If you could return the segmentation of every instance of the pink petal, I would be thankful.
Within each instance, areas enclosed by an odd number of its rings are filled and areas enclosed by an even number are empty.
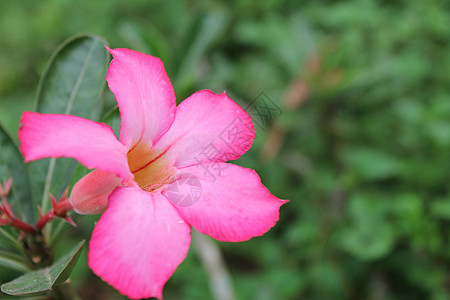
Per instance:
[[[239,242],[247,240],[253,237],[262,235],[275,225],[279,217],[279,208],[287,200],[281,200],[271,194],[261,183],[259,176],[253,170],[226,163],[208,163],[189,167],[179,170],[176,181],[171,184],[163,193],[177,208],[184,220],[201,232],[221,241]],[[172,187],[177,184],[176,188]]]
[[[161,152],[168,150],[166,154],[171,157],[176,167],[183,167],[197,164],[201,162],[217,161],[220,162],[237,159],[250,148],[255,137],[255,133],[250,116],[237,104],[225,94],[216,94],[208,90],[202,90],[195,93],[180,104],[178,108],[175,120],[168,132],[162,137],[155,147]]]
[[[162,134],[169,128],[173,121],[176,109],[176,100],[174,91],[172,85],[164,68],[163,62],[158,58],[132,50],[126,49],[107,49],[113,55],[113,59],[107,73],[107,79],[110,89],[114,94],[119,106],[121,117],[120,141],[124,144],[130,147],[136,144],[142,139],[150,146],[159,139]]]
[[[20,148],[26,162],[48,157],[56,158],[61,157],[69,157],[75,159],[88,168],[92,169],[97,168],[114,173],[124,179],[129,179],[133,176],[129,170],[127,162],[127,150],[116,138],[111,128],[105,124],[70,115],[50,114],[43,114],[32,112],[23,112],[18,135],[21,144]]]
[[[122,179],[114,174],[97,169],[88,174],[79,180],[74,186],[70,195],[70,201],[75,211],[80,214],[99,214],[104,212],[108,203],[108,198],[115,188],[121,186]]]
[[[156,297],[161,299],[163,286],[186,256],[190,242],[190,226],[185,223],[172,205],[160,193],[148,193],[136,188],[117,188],[110,196],[108,207],[106,211],[101,217],[94,230],[91,238],[88,259],[89,266],[96,274],[123,294],[133,299]]]

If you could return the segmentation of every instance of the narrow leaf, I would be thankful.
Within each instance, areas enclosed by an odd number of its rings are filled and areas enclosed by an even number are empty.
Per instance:
[[[218,12],[213,14],[209,14],[199,20],[200,24],[195,24],[200,27],[194,26],[192,30],[196,31],[192,33],[193,37],[188,38],[189,43],[186,53],[181,62],[174,85],[177,91],[182,91],[186,90],[193,80],[192,70],[196,69],[197,66],[206,50],[216,41],[220,39],[220,37],[224,35],[227,27],[230,21],[230,18],[228,14]]]
[[[25,256],[27,255],[24,248],[23,247],[19,241],[17,236],[12,235],[9,231],[9,228],[4,228],[0,227],[0,239],[12,246],[21,252]]]
[[[1,291],[10,295],[36,295],[51,290],[56,286],[65,282],[69,277],[80,255],[82,249],[85,243],[85,239],[74,247],[71,252],[62,257],[56,262],[52,266],[28,273],[10,282],[6,283],[1,286]]]
[[[0,267],[3,267],[19,271],[20,272],[26,272],[30,271],[28,266],[22,257],[12,253],[7,252],[1,249],[0,254]]]
[[[18,148],[14,143],[12,139],[0,124],[0,181],[3,183],[4,178],[13,178],[13,183],[8,199],[11,205],[18,216],[22,217],[25,222],[32,223],[34,222],[34,206],[32,202],[28,173],[22,156]]]

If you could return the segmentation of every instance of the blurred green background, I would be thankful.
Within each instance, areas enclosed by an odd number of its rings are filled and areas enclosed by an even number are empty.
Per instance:
[[[278,224],[267,235],[242,243],[218,243],[231,275],[236,298],[262,300],[329,299],[450,299],[450,151],[450,2],[417,0],[391,1],[374,0],[310,1],[243,0],[239,1],[135,1],[1,0],[0,6],[0,120],[15,137],[21,112],[31,109],[39,78],[53,50],[68,37],[79,32],[89,32],[103,36],[112,47],[127,47],[161,57],[180,101],[199,89],[225,91],[244,108],[262,92],[283,112],[258,129],[253,148],[236,163],[256,170],[272,193],[291,202],[282,207]],[[192,246],[188,257],[171,278],[164,291],[165,299],[214,299],[208,285],[208,276]],[[85,249],[71,280],[84,299],[124,299],[119,294],[95,277],[87,267]],[[95,218],[81,217],[78,228],[69,230],[60,251],[90,236]],[[17,275],[3,268],[0,272],[1,283]],[[109,106],[115,105],[113,95],[108,91],[105,96]]]

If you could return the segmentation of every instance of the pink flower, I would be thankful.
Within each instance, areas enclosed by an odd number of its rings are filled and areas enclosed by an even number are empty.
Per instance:
[[[250,148],[255,136],[253,125],[248,114],[225,94],[215,94],[208,90],[197,91],[177,107],[173,88],[160,59],[128,49],[107,49],[114,57],[107,74],[107,81],[118,102],[121,116],[121,129],[118,141],[108,125],[70,115],[23,112],[19,134],[22,152],[27,162],[47,157],[70,157],[76,159],[85,166],[94,170],[75,184],[71,193],[70,200],[76,212],[83,214],[103,213],[92,234],[88,257],[89,266],[96,274],[123,294],[131,298],[162,297],[163,286],[186,256],[190,242],[190,226],[220,241],[238,242],[262,235],[275,225],[279,216],[279,207],[286,202],[275,197],[262,185],[258,176],[253,170],[226,163],[238,158]]]

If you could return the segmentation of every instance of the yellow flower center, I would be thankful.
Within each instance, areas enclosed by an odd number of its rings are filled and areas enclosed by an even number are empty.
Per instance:
[[[127,156],[129,168],[134,175],[134,180],[144,191],[152,191],[161,187],[170,182],[175,174],[175,169],[171,164],[165,155],[165,152],[159,153],[155,153],[155,151],[143,143],[140,142],[128,152]]]

